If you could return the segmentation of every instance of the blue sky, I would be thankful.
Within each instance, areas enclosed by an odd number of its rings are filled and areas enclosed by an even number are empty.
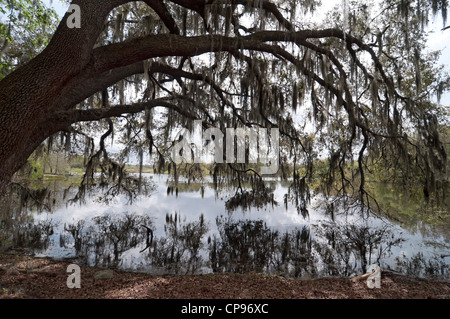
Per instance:
[[[49,7],[53,7],[54,9],[58,14],[61,18],[64,15],[67,10],[69,6],[69,4],[64,1],[58,0],[51,0],[53,1],[47,0],[43,0],[44,3]]]

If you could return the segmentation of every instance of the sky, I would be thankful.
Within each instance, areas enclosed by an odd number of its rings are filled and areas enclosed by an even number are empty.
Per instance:
[[[440,16],[436,17],[432,23],[430,23],[429,28],[431,33],[428,42],[428,46],[431,51],[442,50],[442,53],[439,62],[440,64],[444,65],[447,72],[450,72],[450,29],[442,31],[443,26],[442,19]],[[450,105],[450,93],[446,93],[442,99],[441,104],[446,105]]]

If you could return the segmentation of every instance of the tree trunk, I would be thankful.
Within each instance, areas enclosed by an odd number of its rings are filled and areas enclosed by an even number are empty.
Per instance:
[[[93,47],[103,27],[105,17],[114,7],[127,1],[119,0],[75,0],[71,3],[81,6],[81,28],[71,29],[67,27],[67,14],[62,20],[51,41],[44,51],[27,64],[12,73],[0,81],[0,193],[2,193],[10,182],[14,173],[22,167],[33,152],[46,138],[64,128],[57,123],[48,122],[49,115],[55,112],[65,89],[72,86],[73,82],[91,60]]]
[[[50,66],[53,54],[49,52],[37,57],[28,64],[10,75],[0,82],[0,164],[0,192],[4,191],[14,173],[24,165],[31,154],[52,132],[55,123],[45,123],[44,120],[53,107],[52,102],[57,96],[62,84],[66,79],[63,68],[61,64],[52,63],[54,67]]]

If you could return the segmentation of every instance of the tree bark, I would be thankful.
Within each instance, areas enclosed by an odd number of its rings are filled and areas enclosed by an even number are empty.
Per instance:
[[[92,49],[101,31],[107,14],[116,6],[126,1],[115,0],[100,0],[96,1],[82,0],[76,0],[72,3],[79,5],[82,10],[81,28],[71,29],[67,27],[67,15],[63,18],[52,39],[44,51],[24,66],[9,75],[0,82],[0,192],[3,192],[11,180],[14,173],[23,166],[36,147],[46,139],[52,132],[51,127],[53,123],[43,123],[44,118],[55,108],[54,103],[58,98],[66,85],[84,69],[91,59]]]

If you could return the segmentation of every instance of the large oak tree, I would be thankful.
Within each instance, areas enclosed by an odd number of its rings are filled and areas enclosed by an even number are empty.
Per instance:
[[[345,4],[345,9],[330,16],[329,28],[322,28],[299,20],[304,12],[315,12],[316,1],[224,0],[149,0],[132,2],[123,0],[73,0],[81,9],[81,28],[68,28],[69,11],[61,20],[49,43],[41,53],[0,81],[0,191],[4,191],[14,175],[39,146],[60,134],[66,142],[77,141],[86,147],[87,171],[92,173],[99,166],[112,177],[120,177],[126,156],[113,160],[106,154],[105,139],[120,132],[127,153],[135,151],[142,160],[144,148],[156,155],[160,163],[170,162],[167,149],[172,130],[179,126],[190,127],[193,120],[202,119],[205,127],[254,127],[279,128],[282,138],[281,175],[295,177],[287,197],[305,213],[309,181],[313,177],[314,164],[327,158],[327,171],[322,175],[323,189],[331,194],[357,193],[369,202],[370,197],[365,188],[365,176],[375,165],[392,167],[391,173],[400,177],[404,183],[420,181],[427,197],[441,189],[446,181],[447,155],[439,134],[439,110],[432,100],[432,96],[441,94],[448,84],[433,63],[436,56],[425,56],[425,27],[430,11],[446,13],[447,5],[441,1],[384,1],[376,13],[365,3]],[[225,172],[240,180],[246,176],[257,177],[256,170],[245,165],[228,164],[214,167],[214,177]],[[101,123],[96,130],[104,130],[98,150],[94,150],[86,128],[79,123]],[[163,122],[158,122],[154,113],[162,108]],[[153,131],[158,124],[163,128],[159,137]]]

